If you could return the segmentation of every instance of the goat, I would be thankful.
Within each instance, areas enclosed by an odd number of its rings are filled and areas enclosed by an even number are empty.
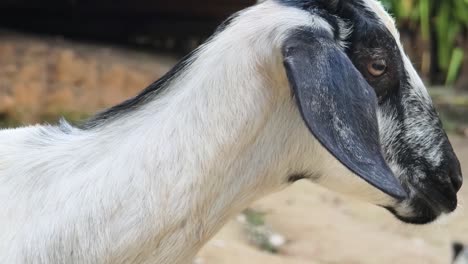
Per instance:
[[[305,179],[385,208],[404,222],[419,224],[429,223],[442,214],[455,210],[457,206],[456,194],[462,183],[460,166],[424,86],[402,48],[393,20],[376,0],[268,0],[235,14],[219,28],[212,38],[187,57],[165,76],[135,97],[103,112],[75,127],[63,121],[58,126],[42,125],[0,131],[0,263],[143,263],[176,264],[187,263],[227,220],[258,198],[279,190],[300,179]]]

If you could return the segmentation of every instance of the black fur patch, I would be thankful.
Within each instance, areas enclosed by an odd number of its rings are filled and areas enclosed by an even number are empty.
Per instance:
[[[338,20],[336,15],[338,10],[342,9],[342,1],[334,0],[333,1],[327,0],[276,0],[281,4],[288,6],[294,7],[313,13],[321,17],[331,25],[334,30],[335,39],[338,40],[342,29],[339,27]]]
[[[322,8],[326,8],[326,4],[327,0],[276,0],[280,3],[284,5],[299,8],[306,11],[310,11],[313,9]]]

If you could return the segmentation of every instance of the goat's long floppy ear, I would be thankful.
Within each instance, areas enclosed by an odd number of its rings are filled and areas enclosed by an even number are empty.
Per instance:
[[[286,39],[283,46],[284,63],[291,88],[293,89],[301,114],[307,126],[312,133],[325,148],[346,167],[369,183],[387,194],[399,199],[406,198],[406,193],[388,166],[384,159],[381,151],[376,113],[377,107],[377,99],[374,91],[354,66],[350,60],[327,32],[316,32],[300,30]]]

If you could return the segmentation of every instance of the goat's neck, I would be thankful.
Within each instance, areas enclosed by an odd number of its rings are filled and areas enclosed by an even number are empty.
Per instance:
[[[162,97],[121,119],[116,120],[98,129],[104,138],[118,138],[120,149],[114,150],[115,175],[124,176],[123,171],[127,171],[126,176],[135,176],[130,182],[125,182],[128,193],[121,193],[122,199],[135,199],[129,204],[133,208],[120,208],[129,211],[140,210],[141,217],[132,228],[140,241],[152,241],[135,247],[135,240],[127,240],[136,249],[135,254],[139,257],[145,254],[154,254],[156,263],[178,263],[189,258],[234,214],[240,211],[255,199],[281,185],[277,178],[269,179],[278,171],[277,164],[273,164],[271,158],[278,155],[274,149],[266,147],[265,127],[271,125],[271,118],[276,106],[274,98],[279,98],[277,92],[267,81],[249,73],[261,71],[253,55],[247,54],[240,58],[235,50],[219,54],[208,54],[212,50],[202,51],[200,57],[209,59],[198,59],[174,81]],[[131,153],[131,160],[124,160]],[[214,69],[209,74],[205,69]],[[122,218],[131,217],[123,213]],[[128,252],[129,247],[121,246]],[[139,189],[141,193],[135,194]]]

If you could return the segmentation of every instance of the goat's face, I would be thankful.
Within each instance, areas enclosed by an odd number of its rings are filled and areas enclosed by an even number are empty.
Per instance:
[[[422,224],[435,220],[439,215],[454,211],[457,206],[457,192],[463,183],[460,166],[424,85],[402,48],[393,20],[376,0],[323,1],[319,0],[282,0],[283,4],[301,8],[326,21],[331,30],[324,30],[317,26],[313,29],[300,29],[290,36],[283,48],[288,79],[295,92],[302,115],[309,129],[329,152],[349,169],[371,184],[394,198],[391,203],[381,204],[405,222]],[[320,78],[314,77],[317,73],[322,74]],[[318,80],[306,80],[312,76]]]
[[[424,85],[410,61],[404,53],[398,40],[398,36],[392,20],[376,2],[369,1],[370,10],[374,11],[380,23],[371,25],[368,30],[362,29],[357,25],[351,40],[352,45],[348,53],[353,62],[369,83],[375,90],[379,101],[378,116],[381,143],[385,159],[399,179],[410,198],[389,209],[402,220],[415,223],[424,223],[434,220],[442,213],[449,213],[457,208],[457,194],[462,184],[462,178],[460,166]]]

